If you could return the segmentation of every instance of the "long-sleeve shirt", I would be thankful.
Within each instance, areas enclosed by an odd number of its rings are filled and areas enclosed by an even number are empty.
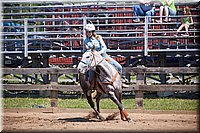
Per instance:
[[[102,38],[102,36],[98,35],[95,37],[89,38],[87,37],[84,41],[84,45],[85,43],[86,50],[94,49],[100,53],[101,54],[107,53],[106,52],[107,48]]]

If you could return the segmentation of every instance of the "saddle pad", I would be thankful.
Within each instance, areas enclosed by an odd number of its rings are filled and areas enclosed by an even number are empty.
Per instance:
[[[119,72],[117,67],[114,65],[110,63],[110,59],[109,58],[105,58],[106,61],[114,67],[117,71],[118,72]]]

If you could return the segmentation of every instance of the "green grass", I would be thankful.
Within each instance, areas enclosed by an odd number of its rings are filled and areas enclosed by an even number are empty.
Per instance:
[[[149,110],[189,110],[194,111],[198,109],[199,108],[199,104],[198,100],[180,99],[145,99],[144,102],[144,109]],[[6,108],[34,108],[38,107],[34,105],[37,105],[46,107],[50,107],[50,99],[46,98],[4,98],[2,99],[3,107]],[[82,99],[78,98],[80,99],[58,99],[58,107],[65,108],[90,108],[89,104],[88,104],[86,98]],[[100,100],[100,108],[103,109],[117,109],[117,107],[110,99],[106,98]],[[126,109],[135,109],[135,103],[134,99],[123,99],[122,101]]]
[[[198,100],[182,99],[146,99],[144,103],[144,105],[145,109],[152,110],[152,109],[157,110],[197,110],[199,107],[199,102]]]

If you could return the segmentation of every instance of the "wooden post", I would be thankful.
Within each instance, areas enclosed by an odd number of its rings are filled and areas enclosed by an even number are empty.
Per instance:
[[[126,60],[125,67],[126,65],[126,67],[130,65],[130,56],[128,56]],[[131,82],[130,73],[126,73],[126,78],[127,78],[129,82]]]
[[[165,54],[161,54],[160,56],[159,54],[160,66],[162,67],[166,66],[166,55]],[[167,92],[162,92],[158,91],[157,94],[159,97],[165,97],[173,95],[173,92],[169,92],[165,91]],[[159,75],[161,82],[161,84],[166,84],[167,80],[166,77],[166,73],[163,73]]]
[[[73,56],[73,65],[78,65],[78,57],[77,56]],[[73,81],[78,82],[78,74],[73,74]]]
[[[51,90],[51,107],[57,107],[58,99],[57,100],[58,96],[58,91],[56,90]],[[52,74],[51,75],[51,83],[50,83],[52,86],[53,87],[53,86],[58,84],[58,74],[54,74],[56,73]],[[53,89],[55,88],[51,88]]]
[[[43,67],[45,68],[49,68],[49,64],[48,59],[49,61],[49,55],[45,55],[42,61],[43,61]],[[43,83],[45,84],[49,84],[49,74],[43,74]]]
[[[163,67],[166,65],[166,58],[165,54],[160,55],[160,59],[159,57],[160,61],[160,66]],[[161,83],[164,84],[166,84],[166,73],[164,74],[160,74]]]
[[[32,68],[40,68],[40,63],[37,55],[34,56],[33,54],[32,59]],[[36,74],[32,73],[33,80],[35,77],[35,81],[32,82],[35,82],[36,85],[38,82],[37,78],[38,80],[38,74]]]
[[[23,59],[21,67],[28,67],[26,66],[30,63],[28,63],[28,58],[27,57],[23,57],[25,58]],[[28,79],[27,74],[22,74],[22,79],[26,80],[25,81],[26,84],[28,81]]]
[[[42,60],[43,64],[43,68],[48,68],[49,67],[48,63],[49,65],[48,58],[49,60],[49,55],[43,55],[43,59]],[[43,84],[49,84],[50,83],[49,78],[49,74],[41,74],[41,76],[43,79]],[[51,95],[49,90],[40,90],[40,96],[45,97],[47,97]]]
[[[139,109],[143,109],[143,100],[144,96],[143,91],[139,90],[139,85],[143,85],[144,83],[144,73],[138,73],[136,78],[136,82],[137,86],[135,87],[137,87],[135,92],[135,96],[136,108]]]
[[[184,55],[182,55],[182,56],[179,60],[179,67],[184,67]],[[183,73],[179,74],[179,75],[181,79],[183,84],[185,84],[185,77],[184,73]]]

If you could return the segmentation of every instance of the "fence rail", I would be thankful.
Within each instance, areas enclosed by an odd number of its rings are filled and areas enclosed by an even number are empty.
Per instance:
[[[126,67],[123,72],[127,74],[136,74],[136,84],[130,85],[130,87],[125,89],[122,89],[122,91],[134,91],[135,93],[136,107],[139,108],[143,108],[143,105],[144,91],[195,91],[193,92],[199,91],[199,86],[197,85],[181,85],[167,84],[149,85],[145,84],[145,74],[167,74],[171,73],[176,74],[199,74],[199,67],[152,67],[148,68],[144,67]],[[33,85],[31,84],[3,84],[3,88],[6,90],[46,90],[51,91],[51,98],[55,100],[50,101],[53,102],[58,102],[58,101],[54,99],[57,98],[58,91],[82,91],[80,85],[58,85],[58,78],[60,74],[78,74],[78,72],[76,68],[3,68],[2,70],[4,74],[49,74],[51,78],[50,84],[39,85],[37,84]],[[50,105],[58,105],[54,103],[53,103]]]
[[[127,67],[123,68],[123,73],[135,74],[138,73],[152,73],[156,74],[165,73],[199,73],[199,67],[144,67],[141,66],[137,67]],[[5,74],[39,74],[78,74],[78,70],[75,68],[2,68],[2,70],[4,73]]]
[[[3,44],[3,48],[2,53],[7,54],[8,50],[10,54],[14,54],[21,50],[24,54],[24,57],[26,57],[30,54],[35,52],[35,54],[40,53],[45,53],[44,50],[49,50],[49,53],[54,53],[57,49],[61,50],[64,49],[69,51],[78,49],[81,50],[83,46],[83,42],[85,35],[84,31],[84,27],[87,21],[95,24],[98,34],[102,35],[107,46],[111,51],[114,56],[114,50],[119,49],[123,52],[126,50],[133,50],[129,53],[135,54],[135,50],[142,50],[140,54],[149,55],[148,53],[153,52],[150,50],[156,50],[162,52],[163,49],[168,52],[176,46],[177,52],[183,51],[183,49],[180,45],[184,46],[184,53],[191,50],[196,52],[199,47],[197,40],[199,36],[197,33],[199,30],[199,25],[198,23],[199,17],[198,13],[192,14],[194,21],[194,25],[190,27],[189,34],[191,35],[187,37],[183,36],[177,37],[173,36],[181,23],[179,19],[184,16],[179,14],[176,16],[170,16],[172,21],[167,23],[155,23],[154,20],[159,19],[159,15],[151,16],[152,20],[152,23],[147,22],[147,16],[138,16],[145,22],[135,23],[134,24],[132,20],[136,18],[133,14],[132,8],[122,10],[118,9],[114,10],[104,11],[99,10],[97,11],[71,11],[62,11],[58,12],[54,11],[50,12],[22,12],[13,14],[13,12],[5,13],[3,14],[6,19],[3,19],[4,26],[3,27],[3,36],[2,40]],[[35,16],[32,18],[27,18],[21,17],[20,20],[18,16],[15,20],[15,16],[29,15],[27,14]],[[195,8],[196,13],[199,9]],[[64,15],[72,15],[67,17]],[[155,31],[159,29],[163,29],[159,31]],[[111,32],[113,31],[120,31],[118,32]],[[75,53],[73,54],[79,55],[80,54]],[[184,31],[180,32],[184,34]],[[72,16],[75,14],[77,16]]]

